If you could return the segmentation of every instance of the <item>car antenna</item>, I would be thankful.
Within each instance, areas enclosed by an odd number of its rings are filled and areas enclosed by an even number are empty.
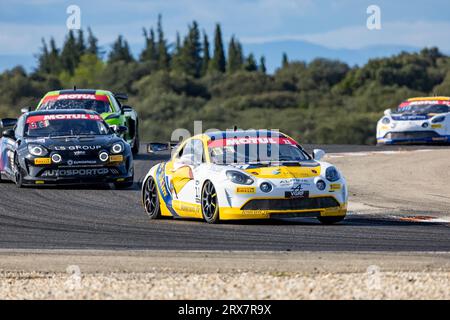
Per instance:
[[[73,88],[74,91],[78,90],[77,89],[76,85],[74,85]]]
[[[238,129],[239,128],[235,125],[234,124],[233,130],[235,133]]]

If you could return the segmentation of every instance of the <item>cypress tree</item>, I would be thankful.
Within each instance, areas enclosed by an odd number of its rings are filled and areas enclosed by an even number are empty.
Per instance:
[[[108,63],[111,63],[119,61],[131,62],[134,60],[129,48],[128,42],[120,35],[119,35],[117,39],[113,44],[110,52],[108,58]]]
[[[80,60],[79,49],[77,41],[74,35],[73,30],[70,30],[67,36],[62,49],[61,54],[61,63],[63,70],[68,72],[69,74],[73,75],[73,73]]]
[[[258,68],[256,62],[255,58],[253,54],[250,54],[247,58],[245,64],[245,70],[249,71],[250,72],[257,71]]]
[[[188,34],[185,38],[183,45],[181,56],[181,60],[183,67],[183,72],[194,77],[198,77],[200,74],[202,64],[201,53],[200,33],[198,28],[198,24],[195,20],[191,26],[189,26],[189,30]]]
[[[237,71],[238,70],[242,69],[243,61],[242,48],[239,42],[239,41],[236,40],[234,36],[233,35],[229,43],[228,52],[227,72],[232,73]]]
[[[86,46],[84,37],[84,33],[82,29],[78,30],[77,47],[77,55],[81,58],[82,55],[86,53]]]
[[[158,34],[158,64],[160,69],[167,70],[169,69],[170,58],[168,52],[166,40],[165,41],[162,25],[162,17],[160,13],[158,16],[157,32]]]
[[[284,68],[288,66],[289,64],[289,62],[287,54],[284,51],[282,58],[282,67]]]
[[[176,39],[175,48],[172,55],[172,63],[171,68],[174,72],[179,73],[180,73],[184,72],[183,68],[182,57],[182,48],[180,36],[179,32],[177,32],[176,35]]]
[[[86,52],[90,54],[96,55],[98,57],[100,53],[100,51],[98,45],[98,40],[94,35],[90,27],[88,29],[88,35]]]
[[[202,61],[201,72],[201,76],[205,76],[207,73],[210,61],[210,59],[209,42],[208,37],[205,31],[203,31],[203,52]]]
[[[42,45],[41,52],[37,55],[38,63],[37,71],[42,74],[46,74],[50,73],[49,58],[49,52],[47,44],[44,38],[41,39]]]
[[[265,63],[266,63],[265,58],[266,57],[262,56],[260,58],[260,63],[258,69],[261,73],[266,74],[267,70]]]
[[[210,64],[210,70],[213,71],[221,72],[225,72],[226,64],[222,38],[222,34],[220,24],[216,25],[214,40],[214,52],[213,57]]]
[[[144,27],[143,32],[145,40],[145,46],[142,52],[141,51],[140,60],[143,61],[158,61],[157,56],[158,56],[156,48],[155,36],[153,28],[150,29],[149,34],[145,28]]]

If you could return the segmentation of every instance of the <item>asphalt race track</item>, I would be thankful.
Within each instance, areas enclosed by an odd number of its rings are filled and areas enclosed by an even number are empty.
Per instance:
[[[133,189],[127,190],[116,190],[106,187],[100,190],[88,187],[58,189],[54,188],[18,189],[11,183],[0,183],[0,249],[99,249],[132,250],[150,249],[157,250],[249,250],[272,251],[450,251],[450,230],[448,224],[420,223],[395,220],[380,216],[350,215],[342,224],[331,226],[324,226],[312,219],[273,221],[235,222],[209,226],[205,222],[167,219],[152,221],[148,220],[140,202],[140,184],[144,175],[151,166],[167,157],[141,154],[136,158],[135,167],[137,180]],[[348,152],[380,150],[380,147],[354,146],[326,146],[325,150],[331,152]],[[394,150],[399,147],[386,147],[382,150]]]

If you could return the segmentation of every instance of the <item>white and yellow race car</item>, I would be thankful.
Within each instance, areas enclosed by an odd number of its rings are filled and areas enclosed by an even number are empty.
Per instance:
[[[377,127],[377,144],[419,144],[442,143],[450,143],[450,97],[421,97],[409,99],[403,102],[394,110],[389,109],[385,110],[384,115],[378,122]]]
[[[319,160],[326,154],[323,150],[315,149],[312,157],[295,141],[288,136],[277,131],[253,130],[251,131],[225,131],[209,133],[195,136],[186,140],[177,147],[168,162],[160,163],[152,167],[144,179],[142,187],[142,202],[146,212],[152,220],[162,216],[172,216],[178,218],[200,218],[209,223],[216,223],[222,220],[316,217],[324,224],[330,224],[338,222],[346,218],[348,193],[345,179],[335,166]],[[170,150],[170,144],[150,143],[147,149],[151,153]]]

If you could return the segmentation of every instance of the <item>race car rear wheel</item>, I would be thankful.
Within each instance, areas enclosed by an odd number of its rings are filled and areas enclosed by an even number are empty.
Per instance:
[[[217,193],[213,184],[208,180],[204,185],[202,191],[201,203],[202,213],[203,217],[207,223],[213,224],[219,222],[219,207],[218,202]]]
[[[331,225],[342,221],[343,219],[344,221],[345,216],[326,216],[328,217],[323,216],[319,216],[318,219],[322,224],[327,225]]]
[[[159,200],[156,183],[152,176],[145,183],[143,199],[144,205],[145,210],[148,215],[150,219],[156,219],[160,217],[161,215],[160,205]]]

